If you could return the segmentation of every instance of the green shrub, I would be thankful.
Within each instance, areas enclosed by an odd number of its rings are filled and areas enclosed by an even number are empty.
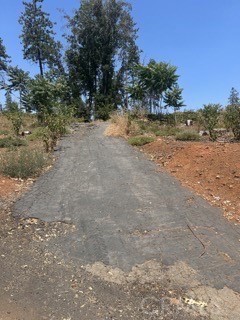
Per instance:
[[[132,137],[128,139],[128,143],[134,146],[140,146],[153,142],[155,139],[153,137],[147,136],[134,136],[136,137]]]
[[[115,109],[113,104],[109,103],[100,103],[100,104],[96,106],[96,119],[102,119],[100,120],[106,121],[110,119],[111,112]]]
[[[240,106],[238,105],[231,105],[227,106],[224,116],[224,121],[225,125],[228,130],[231,129],[233,133],[236,140],[240,140]]]
[[[36,176],[41,170],[45,164],[46,164],[47,160],[43,153],[38,151],[34,151],[29,149],[22,149],[19,151],[11,151],[7,152],[1,157],[0,170],[4,175],[16,178],[26,179],[27,178]]]
[[[137,125],[138,124],[140,131],[142,134],[145,133],[154,133],[158,131],[159,130],[159,126],[160,126],[158,122],[149,122],[151,121],[146,122],[141,120],[136,121]]]
[[[166,116],[167,115],[163,114],[159,113],[161,114],[147,114],[147,119],[151,121],[166,121]]]
[[[8,135],[9,133],[9,131],[7,130],[0,130],[0,135]]]
[[[23,113],[21,111],[15,110],[17,111],[11,112],[6,113],[7,118],[11,121],[13,129],[14,134],[17,136],[19,135],[19,132],[21,127],[23,123]]]
[[[141,120],[138,120],[136,121],[139,127],[139,128],[142,133],[147,132],[148,124],[145,122]]]
[[[27,144],[28,143],[24,140],[19,138],[8,137],[0,139],[0,148],[6,148],[13,147],[26,146]]]
[[[38,122],[37,120],[33,122],[29,127],[29,128],[34,129],[39,127],[39,120]]]
[[[73,121],[73,119],[74,109],[60,104],[57,104],[50,114],[49,112],[48,114],[47,109],[42,109],[41,115],[42,119],[42,123],[45,125],[45,129],[39,130],[39,137],[41,137],[44,143],[46,152],[52,151],[53,149],[56,145],[57,141],[60,137],[61,136],[68,133],[68,128],[67,128]]]
[[[151,123],[149,124],[151,125],[147,126],[147,131],[152,133],[156,134],[157,131],[158,133],[160,125],[157,123]]]
[[[198,133],[194,131],[182,131],[184,132],[179,132],[176,136],[176,140],[187,141],[199,141],[200,139],[200,137]]]
[[[162,124],[158,121],[154,122],[145,122],[141,120],[137,121],[137,122],[142,133],[152,133],[156,135],[157,136],[173,136],[177,134],[177,133],[181,131],[182,130],[178,128],[173,126],[167,125],[169,126],[160,125]]]
[[[207,104],[209,105],[204,105],[204,108],[200,110],[199,111],[199,116],[200,116],[199,120],[202,125],[203,125],[204,129],[209,131],[210,138],[213,142],[214,141],[217,139],[217,134],[214,130],[216,127],[218,123],[220,117],[221,111],[221,105],[217,104]]]
[[[174,136],[182,131],[181,130],[181,129],[176,127],[168,126],[169,127],[164,127],[159,130],[155,132],[156,136]]]
[[[197,111],[191,110],[186,110],[178,112],[177,116],[180,123],[184,123],[188,120],[194,120],[192,121],[197,122],[198,120],[198,115]]]
[[[27,135],[27,140],[32,141],[38,140],[42,140],[47,131],[48,131],[47,128],[43,127],[40,127],[36,128],[28,137]]]

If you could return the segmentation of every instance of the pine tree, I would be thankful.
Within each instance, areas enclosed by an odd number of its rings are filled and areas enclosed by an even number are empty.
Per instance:
[[[4,89],[5,81],[4,82],[4,77],[8,67],[8,63],[10,62],[10,57],[7,55],[5,46],[3,45],[3,41],[0,37],[0,89]]]
[[[5,108],[8,112],[9,111],[11,110],[12,102],[13,102],[12,99],[11,93],[8,89],[5,94]]]
[[[6,71],[7,69],[7,67],[10,57],[7,55],[5,46],[3,45],[3,41],[0,37],[0,72],[2,71]]]
[[[229,105],[238,105],[240,102],[239,96],[239,92],[233,87],[232,86],[230,93],[230,95],[228,99]]]
[[[31,0],[30,2],[22,1],[25,7],[25,11],[20,15],[19,22],[22,26],[22,33],[20,37],[23,45],[23,49],[24,59],[30,60],[39,65],[40,73],[43,77],[44,72],[43,69],[44,65],[46,65],[50,68],[57,67],[61,73],[63,71],[63,67],[61,61],[61,45],[59,41],[55,41],[54,37],[56,33],[52,30],[54,25],[49,18],[49,14],[43,11],[42,6],[43,0]]]
[[[17,67],[10,67],[8,71],[8,82],[9,80],[8,90],[13,91],[17,91],[19,92],[20,108],[21,110],[22,106],[22,102],[24,93],[26,93],[29,80],[30,80],[29,73]]]

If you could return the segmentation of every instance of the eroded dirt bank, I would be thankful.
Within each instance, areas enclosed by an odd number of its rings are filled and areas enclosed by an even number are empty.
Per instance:
[[[180,180],[183,185],[191,188],[200,195],[215,205],[221,207],[224,211],[226,217],[231,220],[240,221],[240,143],[222,143],[200,142],[182,142],[171,139],[164,139],[158,138],[157,141],[143,147],[142,150],[151,156],[151,158]]]

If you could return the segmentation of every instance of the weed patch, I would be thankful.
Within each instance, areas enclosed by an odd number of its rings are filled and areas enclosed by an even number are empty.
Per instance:
[[[39,127],[37,128],[28,136],[27,135],[27,140],[30,141],[43,140],[44,135],[49,131],[44,127]]]
[[[128,139],[128,143],[131,145],[136,146],[142,146],[149,143],[153,142],[155,139],[153,137],[147,136],[134,136],[136,137],[132,137]]]
[[[200,139],[200,137],[198,133],[193,131],[182,131],[184,132],[179,132],[176,136],[176,140],[185,141],[199,141]]]
[[[176,135],[181,133],[181,129],[176,127],[172,127],[168,126],[170,127],[164,127],[159,130],[155,132],[156,136],[160,136],[164,137],[171,136],[176,136]]]
[[[7,130],[0,130],[0,135],[8,135],[9,133],[9,131]]]
[[[30,177],[34,177],[38,175],[43,167],[47,162],[47,158],[43,153],[39,151],[34,151],[26,148],[18,151],[11,151],[4,153],[1,158],[0,169],[1,173],[7,176],[14,178],[18,178],[25,179]]]
[[[8,137],[0,139],[0,148],[6,148],[13,147],[26,146],[27,144],[28,143],[24,140],[19,138]]]

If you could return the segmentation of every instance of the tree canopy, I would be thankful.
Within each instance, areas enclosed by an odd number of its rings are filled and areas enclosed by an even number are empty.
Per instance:
[[[174,65],[162,61],[158,62],[152,59],[146,65],[140,62],[140,50],[137,44],[138,30],[132,16],[132,6],[125,0],[82,0],[72,16],[65,16],[67,23],[65,31],[66,48],[63,52],[63,45],[56,38],[54,27],[55,23],[51,21],[49,13],[44,10],[44,0],[23,0],[24,9],[19,18],[19,22],[22,28],[20,37],[23,48],[23,58],[38,65],[40,78],[35,76],[31,78],[29,73],[16,66],[8,66],[9,58],[0,37],[0,71],[5,72],[7,76],[0,87],[8,92],[7,99],[15,91],[19,97],[20,107],[24,107],[27,112],[33,110],[41,114],[43,109],[50,113],[53,108],[60,103],[65,106],[74,107],[78,116],[86,119],[95,118],[108,119],[111,112],[118,109],[129,110],[139,105],[150,113],[161,113],[164,107],[173,107],[175,110],[183,105],[182,96],[182,91],[177,84],[178,80],[177,69]]]
[[[7,71],[7,67],[10,60],[10,57],[7,55],[5,46],[4,46],[2,38],[0,38],[0,72],[3,71]]]
[[[239,96],[239,92],[233,87],[232,86],[230,93],[230,95],[228,99],[229,105],[238,105],[240,102]]]
[[[184,106],[184,102],[182,99],[182,93],[183,89],[179,88],[178,84],[177,84],[173,86],[171,90],[167,90],[165,94],[164,99],[165,107],[173,107],[175,111],[180,109],[180,108]]]
[[[174,85],[176,85],[179,77],[176,73],[177,67],[174,66],[168,63],[162,62],[157,63],[155,60],[150,60],[147,66],[139,64],[135,68],[135,78],[133,81],[133,86],[130,86],[129,90],[133,100],[141,100],[143,104],[147,105],[150,113],[153,112],[161,111],[162,107],[162,102],[164,93],[168,90],[172,89]]]
[[[77,97],[83,94],[87,96],[88,113],[97,115],[98,108],[98,104],[104,104],[111,105],[110,109],[116,108],[118,104],[123,105],[125,92],[124,85],[127,81],[134,64],[139,62],[139,50],[136,44],[137,30],[130,13],[132,8],[127,2],[118,0],[84,0],[76,11],[73,17],[68,19],[71,32],[67,38],[69,47],[66,53],[66,57],[69,73],[70,82],[72,86],[73,95]]]
[[[23,55],[24,59],[30,60],[35,63],[39,64],[40,73],[43,77],[44,71],[44,65],[46,65],[50,68],[57,67],[61,71],[63,71],[63,68],[61,60],[61,43],[54,40],[55,33],[53,30],[54,25],[51,21],[48,13],[44,12],[41,5],[44,0],[32,0],[29,2],[23,1],[25,9],[20,16],[19,21],[22,27],[22,33],[20,37],[22,41],[23,47]]]

